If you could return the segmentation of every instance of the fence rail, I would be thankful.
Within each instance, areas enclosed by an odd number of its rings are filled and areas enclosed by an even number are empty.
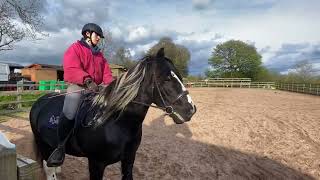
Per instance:
[[[213,80],[204,80],[200,81],[196,81],[190,82],[192,81],[186,82],[184,83],[186,87],[217,87],[234,88],[260,88],[275,89],[275,82],[259,82],[241,81],[229,81],[217,80],[219,81]]]
[[[184,84],[187,87],[214,87],[235,88],[257,88],[272,89],[276,89],[294,92],[301,93],[316,95],[320,95],[320,84],[306,84],[290,83],[286,83],[264,82],[250,82],[250,80],[246,80],[238,78],[234,78],[230,80],[227,80],[222,78],[220,79],[212,79],[196,81],[185,81]]]
[[[320,84],[307,84],[289,83],[276,83],[276,89],[288,91],[302,93],[310,94],[315,95],[320,95]]]
[[[10,89],[16,89],[13,91],[0,91],[0,96],[14,96],[15,100],[11,99],[3,102],[0,102],[0,106],[2,110],[0,110],[1,115],[13,113],[22,111],[26,111],[27,108],[24,108],[22,105],[27,106],[31,103],[36,101],[37,99],[36,98],[30,99],[31,98],[25,99],[23,101],[23,95],[33,94],[34,95],[39,94],[43,94],[53,92],[64,92],[66,91],[65,86],[66,88],[66,84],[62,84],[58,83],[56,84],[0,84],[0,89],[10,87]],[[47,86],[51,88],[42,88],[42,90],[38,90],[41,85],[41,87],[45,87]],[[65,88],[60,88],[63,86]]]

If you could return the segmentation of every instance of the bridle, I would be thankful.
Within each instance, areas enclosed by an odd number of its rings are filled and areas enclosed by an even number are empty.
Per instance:
[[[152,99],[154,99],[154,89],[155,87],[159,95],[162,102],[163,106],[157,106],[136,101],[131,101],[134,103],[146,106],[155,108],[160,109],[166,112],[166,114],[170,115],[174,113],[173,105],[179,100],[183,97],[189,94],[190,93],[186,90],[182,91],[174,100],[167,103],[166,102],[164,99],[163,95],[161,92],[158,81],[156,77],[155,71],[156,69],[155,60],[150,61],[152,62],[151,68],[152,70]]]

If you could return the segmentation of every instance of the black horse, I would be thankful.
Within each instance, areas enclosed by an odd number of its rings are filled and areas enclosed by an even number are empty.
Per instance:
[[[107,165],[121,161],[122,179],[132,179],[132,170],[135,158],[136,152],[140,144],[142,135],[142,124],[149,107],[156,107],[162,109],[173,119],[176,124],[180,124],[189,121],[196,111],[196,108],[182,83],[182,79],[170,59],[166,58],[164,54],[164,50],[162,47],[155,56],[146,56],[127,72],[118,78],[106,88],[98,94],[91,96],[87,96],[79,109],[76,119],[76,125],[74,130],[66,144],[66,153],[75,156],[88,158],[90,177],[91,180],[100,180],[103,178],[104,170]],[[48,94],[38,99],[34,104],[30,112],[30,120],[32,129],[39,154],[40,160],[46,160],[58,144],[56,136],[58,117],[62,109],[64,97],[53,94]]]

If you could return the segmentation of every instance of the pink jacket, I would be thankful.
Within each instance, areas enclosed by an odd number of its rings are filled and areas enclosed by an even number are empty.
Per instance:
[[[106,85],[110,84],[113,80],[112,73],[107,61],[104,57],[102,53],[100,52],[93,54],[91,50],[88,46],[84,45],[83,42],[77,41],[70,46],[66,51],[63,58],[64,80],[70,83],[78,84],[79,85],[83,85],[86,78],[91,78],[98,85],[102,83]]]

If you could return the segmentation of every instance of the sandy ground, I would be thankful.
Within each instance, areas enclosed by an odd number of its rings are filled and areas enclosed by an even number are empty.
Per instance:
[[[143,179],[149,180],[154,179],[234,179],[238,180],[245,179],[320,179],[320,97],[302,94],[280,91],[257,89],[233,89],[211,88],[193,88],[189,91],[199,110],[190,122],[180,125],[175,125],[170,118],[163,116],[161,111],[154,109],[150,109],[144,122],[142,143],[138,150],[134,168],[134,178],[138,180]],[[28,121],[13,119],[0,124],[0,130],[6,134],[17,146],[18,153],[30,157],[32,153],[32,136]],[[87,159],[67,156],[62,172],[59,176],[62,179],[88,179]],[[120,165],[118,163],[105,168],[105,179],[120,179]]]

